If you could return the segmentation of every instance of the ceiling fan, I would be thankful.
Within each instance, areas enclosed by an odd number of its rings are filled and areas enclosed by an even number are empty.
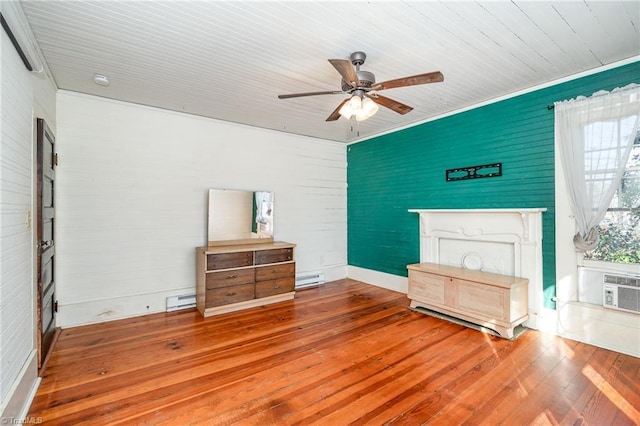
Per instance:
[[[365,52],[357,51],[350,54],[350,60],[344,59],[328,59],[342,77],[341,84],[342,91],[326,91],[279,95],[279,99],[332,94],[351,94],[351,98],[344,99],[325,121],[336,121],[342,116],[349,118],[354,117],[359,121],[365,120],[375,114],[379,104],[400,114],[406,114],[414,108],[379,94],[378,91],[395,88],[431,83],[442,82],[444,78],[442,73],[438,71],[422,74],[376,83],[374,74],[370,72],[361,70],[360,66],[365,62],[366,56]]]

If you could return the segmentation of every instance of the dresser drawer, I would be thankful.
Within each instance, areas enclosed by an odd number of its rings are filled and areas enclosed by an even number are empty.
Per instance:
[[[282,278],[293,277],[295,274],[295,263],[285,263],[287,264],[282,264],[270,266],[257,267],[255,270],[255,278],[256,282],[266,281],[271,280]]]
[[[255,264],[258,265],[274,263],[285,262],[293,260],[293,248],[284,248],[282,249],[261,250],[255,251]]]
[[[295,277],[287,277],[289,278],[284,278],[260,282],[256,284],[255,288],[256,294],[256,298],[260,298],[278,294],[290,292],[294,291],[295,283]]]
[[[212,270],[225,269],[249,266],[253,266],[253,252],[249,251],[243,252],[226,253],[212,254],[207,254],[207,270]]]
[[[236,286],[206,290],[206,308],[230,304],[253,299],[255,295],[255,288],[254,284],[245,284]]]
[[[254,282],[255,272],[253,268],[246,269],[231,270],[216,272],[210,272],[206,274],[206,288],[210,289],[226,287],[236,285],[247,284],[251,284]]]

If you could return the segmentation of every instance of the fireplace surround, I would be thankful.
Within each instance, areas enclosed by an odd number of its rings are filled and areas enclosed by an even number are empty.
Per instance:
[[[528,295],[528,309],[529,319],[523,324],[530,328],[538,329],[538,317],[542,311],[543,301],[542,256],[542,214],[547,208],[515,208],[511,209],[410,209],[409,212],[418,214],[420,223],[420,261],[460,267],[468,269],[526,278],[529,280]]]

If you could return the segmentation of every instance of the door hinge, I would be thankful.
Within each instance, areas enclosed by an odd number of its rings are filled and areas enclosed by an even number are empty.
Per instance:
[[[58,164],[58,154],[56,153],[52,153],[52,164],[53,166],[57,166]]]
[[[56,301],[58,300],[54,301],[54,307],[53,305],[54,311],[56,314],[58,311],[58,301]]]

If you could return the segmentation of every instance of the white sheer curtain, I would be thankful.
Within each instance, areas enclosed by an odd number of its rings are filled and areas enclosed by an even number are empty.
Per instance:
[[[620,183],[640,123],[640,85],[633,84],[611,92],[601,91],[588,98],[583,97],[555,103],[555,139],[559,147],[572,209],[574,213],[578,231],[574,238],[574,243],[577,251],[586,251],[596,248],[599,239],[598,225],[602,220]]]

